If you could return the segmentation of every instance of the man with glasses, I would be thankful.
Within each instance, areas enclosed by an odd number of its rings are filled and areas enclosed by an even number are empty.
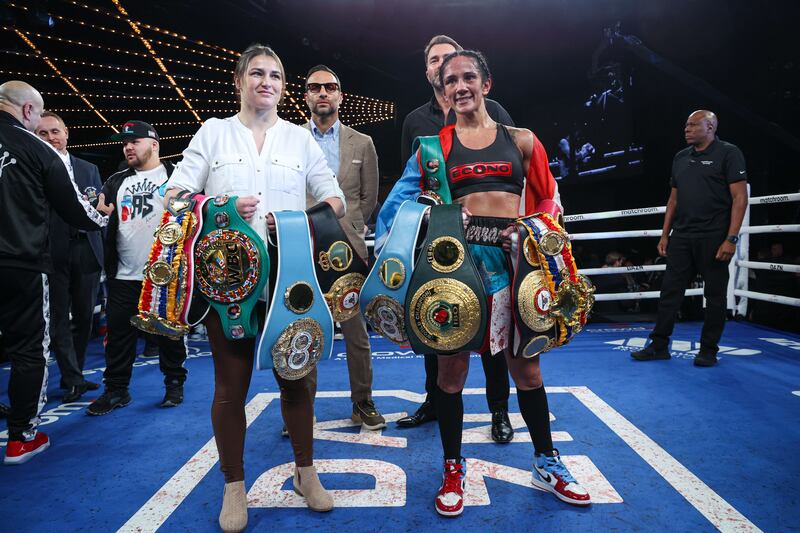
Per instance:
[[[340,222],[348,238],[359,254],[366,260],[365,225],[377,204],[378,182],[378,167],[376,150],[370,137],[341,124],[339,120],[339,107],[343,98],[338,77],[332,70],[323,65],[317,65],[307,73],[305,100],[311,113],[311,120],[306,124],[325,155],[329,168],[333,171],[346,198],[347,212]],[[372,399],[372,381],[371,348],[365,322],[361,313],[342,323],[341,327],[345,342],[353,406],[352,419],[366,429],[376,430],[386,427],[385,419],[376,408]],[[311,381],[312,397],[316,392],[316,379]],[[309,207],[314,199],[308,198]]]

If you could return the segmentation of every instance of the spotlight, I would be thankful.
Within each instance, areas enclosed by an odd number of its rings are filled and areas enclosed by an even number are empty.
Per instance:
[[[37,26],[51,28],[55,26],[55,19],[48,13],[47,4],[49,2],[38,0],[34,0],[28,11],[31,22]]]

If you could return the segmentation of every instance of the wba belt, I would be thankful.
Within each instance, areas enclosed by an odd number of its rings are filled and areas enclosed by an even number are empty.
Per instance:
[[[316,260],[314,265],[321,290],[335,321],[342,322],[354,317],[359,313],[359,294],[369,269],[367,264],[355,250],[344,232],[331,206],[326,202],[321,202],[306,211],[313,236],[314,256]]]
[[[514,355],[529,358],[566,343],[581,330],[594,303],[593,288],[587,278],[578,275],[567,233],[545,212],[517,220],[518,245],[516,255],[512,257],[515,269],[513,284],[514,302],[513,309],[516,331],[514,346]]]
[[[236,210],[236,196],[220,195],[209,204],[200,237],[195,248],[196,282],[198,289],[219,315],[225,336],[231,340],[256,337],[258,330],[258,318],[254,308],[268,280],[270,266],[264,243],[258,235],[241,217]]]
[[[442,205],[431,207],[427,236],[422,248],[422,259],[415,265],[405,303],[405,312],[408,324],[407,331],[412,349],[418,353],[427,353],[433,350],[440,353],[449,354],[480,349],[485,335],[487,311],[485,294],[479,274],[466,248],[460,205]]]
[[[377,333],[397,344],[404,344],[408,342],[406,328],[404,306],[412,273],[414,269],[414,252],[424,214],[429,207],[412,201],[406,201],[401,205],[395,218],[385,244],[361,290],[361,308],[367,321]]]
[[[138,314],[131,318],[131,323],[140,330],[177,339],[188,333],[190,322],[189,316],[194,286],[194,257],[193,250],[203,219],[202,213],[203,201],[188,196],[185,191],[170,199],[167,209],[163,213],[161,222],[154,235],[155,237],[144,273],[143,283],[138,305]]]
[[[257,352],[257,366],[259,370],[273,368],[284,379],[300,379],[309,373],[321,358],[330,358],[333,344],[333,320],[329,309],[326,304],[315,274],[309,223],[304,212],[296,211],[274,212],[278,243],[278,270],[265,327],[260,340]]]

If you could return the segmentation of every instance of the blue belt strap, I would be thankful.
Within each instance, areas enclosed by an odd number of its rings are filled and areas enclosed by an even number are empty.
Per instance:
[[[361,289],[361,308],[367,320],[376,332],[396,343],[402,344],[408,341],[404,326],[403,308],[414,266],[414,252],[423,216],[429,206],[406,200],[401,206],[393,222],[386,242],[381,252]],[[391,300],[395,301],[397,306],[391,305]]]
[[[274,287],[265,326],[257,349],[257,368],[261,370],[275,368],[276,372],[286,379],[300,379],[313,369],[318,360],[330,358],[333,345],[333,320],[319,285],[314,268],[309,224],[305,213],[301,211],[274,212],[278,245],[277,277]],[[304,295],[305,303],[298,305],[289,298],[296,294]]]

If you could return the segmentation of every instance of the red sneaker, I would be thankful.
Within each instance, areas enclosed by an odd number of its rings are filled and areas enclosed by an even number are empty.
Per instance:
[[[447,460],[444,465],[443,480],[442,485],[437,494],[435,502],[436,511],[441,515],[449,517],[454,517],[460,515],[463,511],[463,496],[465,488],[466,476],[466,467],[464,457],[457,460]]]
[[[7,446],[4,460],[4,464],[11,465],[21,464],[26,462],[36,455],[46,450],[50,445],[50,440],[45,433],[38,431],[33,440],[27,441],[9,440]]]

